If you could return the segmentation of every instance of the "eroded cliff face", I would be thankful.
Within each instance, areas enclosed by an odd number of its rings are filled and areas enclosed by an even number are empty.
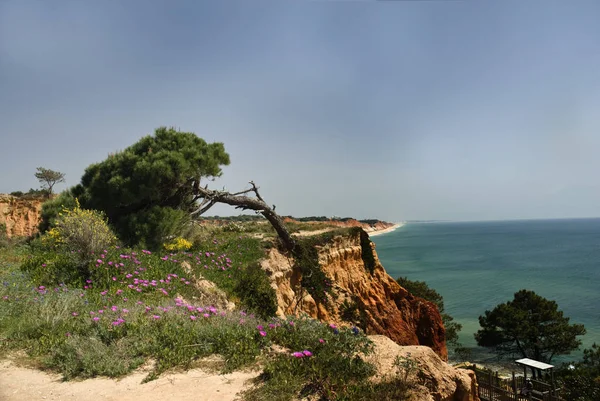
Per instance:
[[[42,204],[46,199],[39,198],[29,199],[16,197],[11,195],[0,194],[0,225],[5,224],[8,237],[21,236],[30,236],[37,233]]]
[[[333,281],[334,294],[327,306],[317,302],[305,291],[300,288],[301,274],[294,266],[294,261],[275,249],[270,250],[268,256],[263,262],[263,268],[270,274],[272,286],[276,289],[278,304],[278,316],[295,315],[305,313],[314,318],[331,323],[340,324],[348,324],[341,318],[348,305],[357,305],[364,311],[362,318],[367,334],[381,334],[387,336],[399,345],[424,345],[432,348],[443,360],[447,360],[447,351],[445,341],[445,330],[437,307],[432,303],[412,295],[386,273],[378,258],[372,243],[371,244],[375,264],[371,273],[362,260],[362,249],[360,236],[354,236],[338,236],[319,250],[319,262],[324,273]]]

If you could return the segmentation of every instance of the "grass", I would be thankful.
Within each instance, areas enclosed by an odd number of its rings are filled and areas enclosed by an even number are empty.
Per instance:
[[[273,319],[275,299],[266,274],[257,264],[265,250],[261,240],[229,231],[212,232],[208,240],[197,242],[195,251],[156,254],[145,250],[114,248],[103,251],[87,269],[90,277],[83,277],[73,263],[72,255],[24,245],[0,249],[0,356],[25,351],[31,364],[62,373],[64,380],[101,376],[122,377],[150,360],[156,362],[145,380],[153,380],[167,370],[195,368],[208,357],[219,356],[219,371],[228,372],[246,367],[262,367],[263,373],[255,386],[243,395],[246,400],[270,399],[287,400],[308,394],[325,399],[358,399],[374,388],[367,379],[373,375],[375,369],[361,357],[371,352],[372,346],[367,337],[358,328],[339,328],[306,318]],[[222,310],[213,305],[198,304],[199,292],[193,281],[201,276],[212,281],[232,299],[237,299],[240,309],[233,311]],[[307,242],[312,246],[329,242],[333,233]]]

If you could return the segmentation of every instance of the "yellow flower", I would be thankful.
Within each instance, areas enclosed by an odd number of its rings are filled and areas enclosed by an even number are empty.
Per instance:
[[[172,242],[163,244],[164,248],[169,251],[176,251],[187,250],[191,248],[193,244],[189,241],[181,237],[176,237]]]

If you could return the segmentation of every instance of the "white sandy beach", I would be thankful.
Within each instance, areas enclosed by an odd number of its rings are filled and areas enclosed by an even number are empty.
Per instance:
[[[405,225],[404,221],[400,223],[397,223],[393,225],[393,226],[386,229],[369,232],[368,231],[369,236],[375,236],[385,234],[394,231],[399,228]]]

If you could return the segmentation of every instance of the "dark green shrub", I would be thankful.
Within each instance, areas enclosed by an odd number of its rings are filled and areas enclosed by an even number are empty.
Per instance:
[[[122,217],[119,221],[115,222],[116,229],[121,235],[120,239],[126,244],[131,246],[138,245],[151,250],[157,250],[161,249],[163,244],[174,237],[180,236],[190,222],[189,214],[185,211],[168,207],[153,206],[148,209],[132,213],[130,215]]]
[[[277,300],[275,290],[271,287],[269,279],[266,273],[257,262],[248,266],[239,272],[239,277],[232,291],[240,298],[244,307],[251,311],[255,312],[259,317],[266,318],[274,316],[277,310]]]

